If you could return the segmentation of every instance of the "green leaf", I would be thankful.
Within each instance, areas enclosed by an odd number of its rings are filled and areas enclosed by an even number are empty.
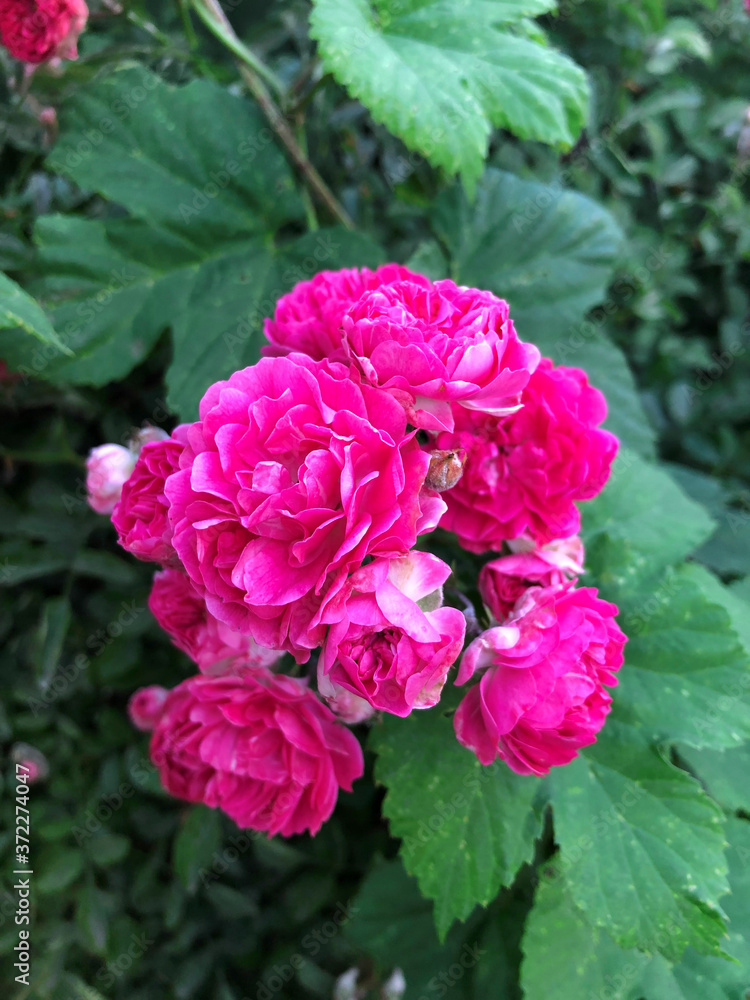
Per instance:
[[[721,575],[745,574],[750,564],[750,515],[747,510],[732,505],[734,498],[731,491],[717,478],[678,464],[669,464],[669,471],[689,495],[707,508],[717,523],[716,532],[695,552],[695,558]]]
[[[517,776],[501,762],[484,768],[472,753],[456,742],[451,721],[443,704],[434,710],[414,713],[406,722],[389,717],[372,734],[372,745],[377,753],[376,779],[388,788],[383,807],[393,835],[402,839],[401,854],[407,872],[416,876],[422,893],[435,901],[435,921],[441,941],[455,919],[465,920],[477,903],[488,904],[503,885],[509,885],[522,864],[531,860],[541,821],[533,806],[540,785],[537,779]]]
[[[449,174],[459,173],[470,190],[480,176],[492,127],[504,127],[520,137],[570,148],[585,123],[589,89],[584,72],[565,56],[547,47],[538,28],[525,19],[554,8],[553,0],[374,0],[314,0],[310,24],[324,67],[386,127],[435,166],[443,167]]]
[[[689,948],[678,965],[671,967],[661,958],[655,958],[644,975],[641,988],[647,1000],[745,1000],[750,982],[750,859],[750,824],[745,820],[730,818],[727,823],[729,878],[731,893],[723,902],[729,921],[729,938],[725,949],[734,962],[699,954]]]
[[[525,1000],[550,1000],[550,987],[554,983],[554,1000],[577,1000],[605,997],[609,1000],[638,1000],[642,996],[640,985],[643,972],[650,960],[648,956],[635,950],[625,950],[616,945],[605,931],[588,923],[584,915],[574,904],[553,859],[541,874],[532,910],[527,920],[522,947],[524,955],[521,977]]]
[[[353,916],[345,925],[345,937],[363,952],[372,957],[383,975],[388,975],[396,965],[403,970],[407,985],[407,997],[417,998],[429,992],[431,980],[434,991],[438,975],[460,959],[466,936],[466,928],[456,924],[452,929],[445,944],[441,945],[436,935],[432,903],[421,896],[415,880],[408,876],[400,860],[386,861],[376,858],[371,870],[362,883],[351,910]]]
[[[57,351],[69,354],[70,352],[62,343],[44,312],[34,299],[4,274],[0,273],[0,355],[13,370],[26,362],[29,353],[39,349],[41,345],[46,345]]]
[[[69,559],[51,546],[36,546],[17,540],[0,544],[0,587],[13,587],[23,582],[64,570],[69,566]]]
[[[639,580],[658,578],[666,567],[677,563],[698,546],[713,532],[713,522],[703,508],[688,498],[665,471],[625,449],[621,449],[606,487],[597,498],[582,505],[582,533],[588,547],[606,537],[610,543],[621,543],[623,562],[620,586],[635,591]],[[592,559],[593,552],[589,550],[589,563],[596,579],[598,572],[613,572],[611,545],[603,558]]]
[[[629,639],[626,649],[626,665],[621,671],[616,703],[620,715],[652,739],[678,740],[691,746],[718,749],[737,746],[750,736],[750,652],[739,640],[725,604],[736,599],[701,567],[687,564],[666,575],[660,583],[631,597],[619,622]],[[701,584],[704,576],[715,581],[717,593],[708,592]]]
[[[47,685],[56,671],[71,620],[71,609],[69,599],[65,596],[58,596],[47,599],[43,604],[39,630],[39,652],[36,662],[36,672],[39,683],[43,688]]]
[[[70,176],[79,186],[92,190],[119,204],[150,227],[172,234],[187,252],[201,248],[208,254],[231,233],[236,239],[273,230],[288,221],[303,218],[303,208],[284,158],[273,142],[272,133],[250,101],[231,95],[225,88],[205,80],[194,80],[185,86],[171,87],[143,66],[133,65],[120,67],[77,92],[61,111],[59,138],[47,161],[50,168]]]
[[[39,857],[35,863],[34,885],[39,895],[49,895],[61,892],[69,887],[79,876],[83,869],[83,856],[80,849],[54,845],[47,850],[41,851]]]
[[[222,842],[221,820],[218,811],[202,806],[194,806],[190,810],[174,841],[173,848],[173,863],[176,874],[183,886],[191,893],[196,891],[203,871],[209,869]]]
[[[130,848],[130,842],[128,838],[120,834],[108,833],[103,833],[92,838],[88,844],[87,851],[94,863],[101,867],[108,867],[121,861],[127,854]]]
[[[732,812],[740,810],[750,814],[750,743],[740,747],[724,750],[699,749],[681,744],[678,748],[680,756],[706,787],[708,792],[725,810]]]
[[[257,360],[262,341],[262,318],[272,313],[277,299],[296,282],[326,267],[378,264],[382,253],[367,237],[336,229],[322,230],[275,246],[272,232],[301,218],[303,211],[285,162],[256,109],[217,86],[199,80],[181,88],[169,87],[143,67],[116,71],[78,94],[63,121],[63,135],[51,158],[52,165],[128,209],[131,217],[101,220],[51,216],[40,219],[35,233],[45,277],[39,288],[67,344],[76,351],[74,361],[53,354],[28,367],[33,373],[55,381],[99,386],[122,378],[147,356],[164,330],[172,329],[173,359],[167,373],[168,405],[186,420],[197,416],[197,403],[210,384]],[[130,114],[135,93],[149,94],[146,103]],[[198,150],[190,137],[202,135]],[[185,141],[184,153],[173,144]]]
[[[574,337],[562,342],[560,349],[550,351],[553,360],[557,363],[581,368],[587,373],[590,383],[603,392],[607,401],[608,416],[604,426],[618,436],[622,445],[647,458],[654,458],[656,454],[655,444],[656,433],[649,421],[640,399],[633,375],[623,352],[602,333],[594,329],[588,329],[584,322],[582,329],[587,328],[586,336]]]
[[[720,954],[724,923],[718,900],[728,890],[721,811],[690,776],[672,765],[628,727],[611,717],[596,743],[567,767],[553,769],[550,779],[556,838],[561,850],[559,862],[572,899],[592,925],[605,929],[620,946],[664,954],[670,960],[678,960],[688,945],[703,953]]]
[[[604,298],[622,235],[612,216],[592,200],[575,192],[522,179],[490,167],[479,182],[476,200],[472,204],[457,185],[438,196],[433,213],[433,226],[449,252],[452,276],[457,282],[490,290],[507,300],[520,339],[537,343],[543,353],[564,364],[564,348],[573,350],[579,342],[585,342],[590,324],[581,324],[586,312]]]
[[[94,884],[89,884],[80,890],[77,897],[76,916],[76,923],[85,940],[87,948],[95,954],[102,955],[106,953],[108,930],[108,920],[114,900],[112,896],[100,890]]]

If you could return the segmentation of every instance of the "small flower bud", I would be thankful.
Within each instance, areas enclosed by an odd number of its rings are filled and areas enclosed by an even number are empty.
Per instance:
[[[428,487],[439,492],[446,491],[456,485],[461,478],[466,458],[466,452],[462,449],[454,450],[435,450],[430,453],[430,464],[425,483]]]
[[[87,475],[86,479],[87,497],[89,505],[99,514],[111,514],[121,494],[123,485],[132,473],[137,455],[130,450],[117,444],[104,444],[91,450],[86,463]]]
[[[129,700],[127,708],[129,717],[133,725],[141,731],[151,731],[161,715],[168,693],[166,689],[157,685],[152,685],[136,690]]]

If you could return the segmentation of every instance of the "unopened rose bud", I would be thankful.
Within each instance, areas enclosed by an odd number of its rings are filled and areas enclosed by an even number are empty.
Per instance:
[[[455,450],[435,450],[430,453],[430,463],[425,485],[438,492],[443,492],[455,486],[461,478],[467,455],[463,449]]]
[[[333,994],[333,1000],[359,1000],[365,993],[356,986],[359,978],[359,971],[355,966],[342,974],[336,981]]]
[[[401,1000],[406,989],[406,981],[403,973],[400,968],[395,968],[393,972],[382,988],[382,996],[383,1000]]]
[[[121,494],[122,487],[132,473],[137,456],[133,451],[116,444],[104,444],[91,450],[86,463],[87,474],[86,478],[87,498],[89,504],[98,514],[111,514]]]
[[[127,711],[132,724],[141,731],[152,731],[161,715],[168,693],[167,689],[157,685],[151,685],[135,691],[128,702]]]
[[[146,425],[135,433],[132,440],[131,449],[138,451],[146,444],[155,441],[159,441],[166,440],[170,435],[165,431],[160,428],[150,425]]]

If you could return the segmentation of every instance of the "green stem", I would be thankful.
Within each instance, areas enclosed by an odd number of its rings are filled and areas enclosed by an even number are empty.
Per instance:
[[[144,19],[131,10],[126,10],[126,19],[138,27],[166,47],[173,48],[173,43],[171,39],[151,22]]]
[[[246,48],[238,39],[217,0],[192,0],[193,7],[212,33],[234,53],[238,60],[240,73],[248,89],[257,102],[279,139],[282,143],[310,191],[328,210],[341,225],[352,231],[355,227],[353,221],[328,187],[299,144],[291,127],[266,87],[264,80],[270,77],[278,83],[276,76]]]
[[[319,226],[314,204],[308,188],[306,186],[302,188],[302,199],[305,211],[309,231],[316,231]],[[307,157],[308,153],[306,137],[304,129],[304,124],[301,120],[295,130],[298,143],[304,155]]]
[[[285,91],[284,85],[272,70],[267,66],[238,38],[227,19],[222,9],[216,0],[192,0],[193,8],[209,30],[244,64],[267,83],[278,95],[282,95]]]

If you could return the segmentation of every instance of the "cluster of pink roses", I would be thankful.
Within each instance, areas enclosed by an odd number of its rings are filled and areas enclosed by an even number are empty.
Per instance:
[[[147,428],[129,450],[106,444],[89,456],[89,497],[96,510],[110,512],[122,546],[139,558],[160,564],[149,603],[156,620],[201,671],[169,692],[155,685],[134,694],[129,710],[136,726],[153,730],[151,749],[166,789],[181,798],[220,807],[241,825],[286,835],[319,828],[364,768],[359,742],[347,727],[382,711],[401,716],[435,705],[464,644],[465,616],[443,603],[443,585],[452,571],[441,559],[414,546],[440,524],[471,552],[512,551],[482,567],[478,587],[497,625],[476,638],[462,656],[457,684],[483,671],[455,712],[455,734],[486,765],[499,756],[519,773],[544,773],[594,740],[606,717],[625,638],[614,623],[615,608],[573,582],[583,563],[576,503],[601,491],[617,449],[616,438],[598,427],[606,414],[604,398],[578,369],[556,367],[517,336],[505,302],[488,292],[430,280],[392,263],[376,270],[324,272],[285,295],[264,329],[269,343],[258,363],[209,388],[200,403],[198,420],[167,435]],[[277,672],[283,652],[303,664],[317,653],[317,694],[304,679]]]

